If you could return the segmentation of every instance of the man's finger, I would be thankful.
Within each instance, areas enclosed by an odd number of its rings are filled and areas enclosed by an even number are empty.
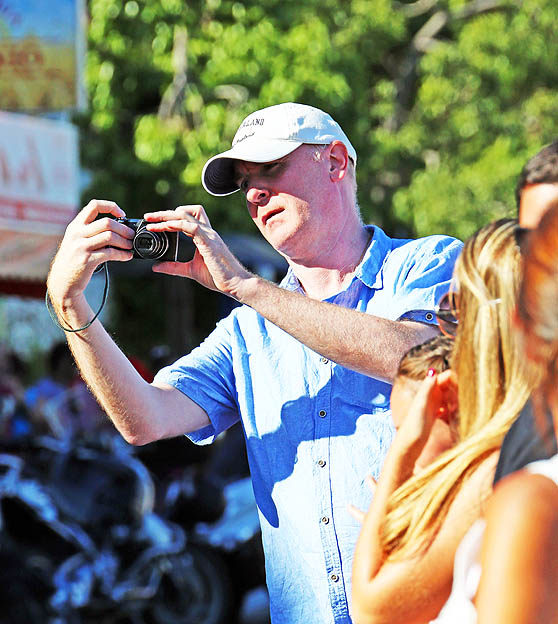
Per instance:
[[[199,222],[183,220],[177,220],[175,214],[175,220],[169,220],[154,222],[149,222],[147,229],[154,232],[161,231],[179,231],[186,232],[199,227]]]
[[[100,250],[106,248],[116,248],[126,250],[131,250],[133,245],[131,238],[125,237],[116,232],[110,230],[106,230],[85,239],[86,241],[87,248],[91,250]]]
[[[161,262],[155,263],[152,267],[153,272],[185,277],[190,277],[189,264],[191,263],[174,262],[170,261]]]
[[[131,260],[133,256],[132,252],[124,249],[119,249],[111,247],[91,253],[91,259],[97,267],[104,262],[111,261],[125,262]]]
[[[89,224],[87,228],[84,228],[84,236],[87,238],[92,238],[104,232],[113,232],[126,239],[132,239],[134,236],[134,229],[107,217],[106,219],[98,219]]]
[[[144,214],[144,219],[149,222],[160,222],[164,221],[175,220],[179,218],[179,216],[175,210],[166,210],[164,211],[148,212]]]
[[[208,217],[203,206],[199,205],[186,205],[184,206],[178,206],[176,210],[181,214],[185,214],[190,215],[200,222],[206,225],[211,225]]]
[[[187,220],[192,220],[197,221],[205,225],[209,225],[209,220],[202,205],[184,205],[183,206],[179,206],[174,210],[170,210],[144,213],[144,219],[150,223],[178,220],[182,219]]]
[[[125,213],[115,202],[106,200],[99,200],[93,199],[81,210],[76,219],[87,225],[93,222],[99,214],[111,214],[116,217],[121,218],[125,217]]]

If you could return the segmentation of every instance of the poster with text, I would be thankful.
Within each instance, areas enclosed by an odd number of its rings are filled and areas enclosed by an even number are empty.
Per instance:
[[[77,129],[68,122],[43,119],[11,113],[0,112],[0,279],[44,280],[54,253],[69,222],[76,214],[78,202],[78,142]]]

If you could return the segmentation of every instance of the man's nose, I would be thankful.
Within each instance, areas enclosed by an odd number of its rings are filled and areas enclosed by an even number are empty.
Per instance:
[[[250,186],[246,192],[246,198],[248,202],[254,204],[259,205],[268,201],[270,194],[268,190],[254,186]]]

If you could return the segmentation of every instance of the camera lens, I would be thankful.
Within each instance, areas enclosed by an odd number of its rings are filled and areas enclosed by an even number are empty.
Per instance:
[[[152,232],[146,229],[142,229],[136,233],[133,242],[134,249],[139,256],[145,259],[151,259],[155,260],[161,258],[167,250],[169,245],[168,238],[165,232]]]

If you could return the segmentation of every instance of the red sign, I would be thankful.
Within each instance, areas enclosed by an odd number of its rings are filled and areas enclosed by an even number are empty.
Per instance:
[[[77,131],[70,123],[42,119],[0,112],[0,279],[18,279],[45,280],[51,260],[67,224],[75,215],[78,203],[78,154]]]

